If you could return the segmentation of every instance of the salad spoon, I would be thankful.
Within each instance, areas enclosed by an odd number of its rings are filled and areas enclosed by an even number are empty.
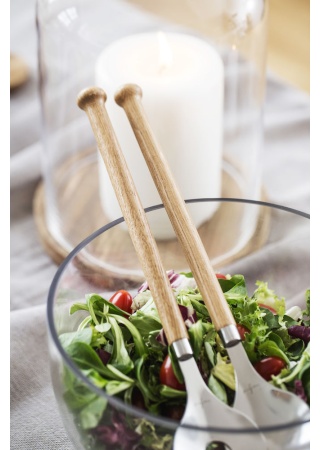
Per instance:
[[[248,416],[260,427],[292,427],[281,432],[269,434],[271,440],[274,439],[273,448],[283,449],[285,444],[292,442],[296,444],[303,440],[302,435],[308,431],[310,412],[308,405],[296,395],[275,387],[261,377],[253,367],[244,349],[235,321],[216,276],[197,230],[188,213],[186,206],[163,154],[150,126],[142,104],[142,89],[136,84],[127,84],[118,90],[115,96],[116,103],[123,108],[130,123],[155,184],[162,200],[177,237],[182,247],[190,268],[196,281],[213,323],[220,336],[235,370],[237,383],[235,399],[233,407],[243,412]],[[306,426],[298,426],[305,422]]]
[[[175,435],[174,444],[175,450],[183,450],[206,449],[209,444],[215,442],[222,442],[226,448],[234,450],[268,450],[263,434],[257,428],[256,424],[244,413],[225,404],[212,393],[205,383],[198,369],[189,340],[188,333],[160,256],[156,242],[151,232],[147,218],[114,131],[105,107],[106,94],[101,88],[91,87],[80,92],[78,96],[78,106],[85,111],[88,117],[100,151],[111,181],[129,231],[130,236],[134,246],[151,291],[169,344],[173,347],[183,374],[187,391],[187,404],[184,417]],[[239,439],[239,433],[243,433],[249,430],[244,439]],[[203,427],[200,432],[198,427]]]

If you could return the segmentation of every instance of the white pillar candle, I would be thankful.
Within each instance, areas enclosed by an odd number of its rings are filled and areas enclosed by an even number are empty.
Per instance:
[[[208,43],[196,37],[178,33],[159,33],[151,32],[128,36],[112,43],[102,51],[97,60],[95,68],[96,84],[107,92],[107,110],[122,150],[126,159],[144,207],[162,203],[154,184],[125,113],[114,101],[114,94],[124,83],[136,83],[142,88],[143,94],[142,102],[151,126],[172,171],[183,198],[221,197],[221,189],[224,72],[222,60],[217,51]],[[99,154],[99,173],[101,202],[108,219],[113,220],[122,215],[102,159]],[[173,237],[174,233],[168,220],[158,213],[147,214],[153,233],[159,240]],[[193,220],[197,227],[209,218],[217,207],[214,203],[210,207],[203,205],[188,207]]]

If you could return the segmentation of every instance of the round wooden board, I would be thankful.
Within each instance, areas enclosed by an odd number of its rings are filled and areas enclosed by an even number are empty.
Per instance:
[[[29,77],[29,69],[26,63],[22,58],[15,54],[10,54],[10,89],[12,90],[17,88],[24,84],[28,79]]]
[[[34,217],[40,240],[45,250],[56,264],[60,264],[75,246],[94,231],[110,222],[104,213],[100,204],[98,192],[98,169],[94,151],[90,149],[82,154],[82,159],[76,171],[74,165],[81,157],[77,156],[71,158],[64,163],[57,175],[61,181],[62,174],[67,182],[59,184],[63,186],[57,194],[59,205],[59,211],[65,211],[59,218],[64,227],[64,239],[69,245],[64,245],[52,232],[47,225],[46,216],[46,201],[43,181],[39,183],[34,196]],[[221,204],[211,218],[199,227],[199,233],[215,269],[227,264],[260,248],[265,242],[268,236],[270,216],[270,208],[248,207],[256,210],[255,226],[240,244],[239,239],[239,223],[247,204],[226,202]],[[98,274],[112,286],[114,281],[121,279],[137,283],[144,279],[136,254],[124,224],[112,228],[91,243],[77,258],[78,263],[87,273]],[[176,239],[157,242],[165,266],[168,270],[172,268],[178,271],[188,270],[183,253]],[[222,198],[241,198],[241,193],[237,183],[225,170],[222,179]],[[159,210],[148,214],[160,214]],[[262,200],[267,200],[263,193]]]

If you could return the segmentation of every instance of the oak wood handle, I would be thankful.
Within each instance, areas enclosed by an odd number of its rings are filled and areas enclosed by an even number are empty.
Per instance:
[[[91,87],[80,92],[78,96],[78,106],[85,111],[89,119],[100,152],[106,167],[125,220],[134,246],[154,300],[169,344],[183,338],[188,338],[188,334],[167,275],[161,260],[159,251],[152,233],[135,186],[105,107],[106,94],[101,88]]]
[[[217,330],[231,324],[235,325],[234,319],[215,274],[197,230],[190,217],[183,199],[172,175],[170,169],[150,126],[141,101],[142,91],[140,87],[134,84],[127,84],[117,91],[115,100],[125,111],[161,198],[173,227],[183,249],[190,268],[196,281],[212,320]]]

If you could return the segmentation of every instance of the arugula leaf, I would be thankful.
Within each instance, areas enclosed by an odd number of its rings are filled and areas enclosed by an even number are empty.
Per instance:
[[[198,320],[197,322],[193,324],[188,328],[188,332],[190,339],[190,343],[193,350],[194,357],[196,360],[199,358],[201,350],[203,346],[203,341],[204,331],[202,325],[202,320]]]
[[[97,325],[95,325],[95,329],[99,332],[101,333],[105,333],[111,329],[111,327],[110,323],[106,322],[104,323],[100,323]]]
[[[193,307],[196,312],[197,316],[199,319],[203,318],[204,320],[208,320],[210,317],[207,309],[203,302],[200,302],[200,301],[193,298],[190,299],[190,300]]]
[[[259,341],[259,335],[255,332],[252,331],[251,333],[246,333],[245,336],[245,340],[243,341],[243,345],[249,359],[252,364],[258,361],[259,360],[259,356],[256,349]]]
[[[133,383],[134,383],[134,380],[121,372],[115,367],[112,365],[107,363],[106,368],[109,374],[109,378],[112,378],[116,380],[123,381],[127,381]]]
[[[110,362],[113,366],[125,374],[129,373],[133,368],[134,364],[129,355],[125,344],[121,330],[118,324],[116,319],[110,315],[108,317],[110,322],[112,334],[113,334],[113,349],[111,357]]]
[[[149,289],[139,292],[135,297],[134,295],[132,305],[131,307],[133,311],[141,310],[148,302],[152,297],[151,293]]]
[[[286,307],[284,298],[279,298],[274,292],[274,291],[268,288],[268,283],[261,281],[256,281],[257,288],[254,292],[253,297],[259,305],[260,303],[271,307],[275,309],[278,315],[283,316],[285,313]]]
[[[232,364],[226,361],[228,361],[228,357],[222,357],[218,352],[217,357],[217,361],[211,372],[213,376],[214,376],[224,383],[224,384],[230,388],[230,389],[235,390],[236,386],[234,369]]]
[[[136,424],[135,428],[135,432],[142,436],[140,443],[144,447],[149,450],[172,450],[172,443],[173,439],[172,435],[168,434],[161,435],[157,432],[155,426],[151,422],[144,419],[135,419],[134,422]]]
[[[157,338],[159,334],[158,330],[153,331],[155,332],[150,332],[148,336],[147,344],[149,351],[155,353],[157,352],[160,356],[161,354],[161,360],[165,359],[164,358],[164,351],[168,350],[167,349],[167,346],[161,342],[159,342]]]
[[[63,381],[65,389],[63,396],[66,403],[71,411],[78,411],[86,405],[96,398],[96,394],[83,384],[83,382],[76,377],[71,370],[64,366],[63,377]]]
[[[207,357],[207,358],[213,367],[215,363],[215,353],[211,344],[209,343],[211,342],[204,342],[204,346]]]
[[[276,376],[273,376],[272,379],[273,384],[277,385],[281,385],[285,383],[289,383],[293,381],[295,378],[299,378],[310,366],[310,344],[308,344],[307,348],[306,348],[297,364],[289,371],[287,373],[283,372],[280,372],[280,374]]]
[[[293,339],[289,334],[287,329],[283,327],[282,327],[272,332],[277,335],[281,338],[286,350],[294,341],[295,343],[296,339]]]
[[[269,329],[273,330],[274,329],[280,328],[282,326],[279,324],[279,320],[278,315],[272,313],[269,309],[261,307],[259,308],[262,309],[264,313],[264,320],[267,325]]]
[[[147,406],[152,402],[157,402],[160,400],[159,396],[155,391],[154,387],[150,378],[150,374],[146,367],[148,364],[145,357],[141,357],[135,361],[135,370],[137,385],[141,392],[144,398],[145,403]],[[161,389],[158,381],[157,390]]]
[[[243,275],[238,274],[234,275],[229,279],[218,279],[219,282],[223,292],[226,294],[227,292],[232,291],[233,293],[237,293],[241,295],[242,296],[246,296],[247,294],[245,279]]]
[[[160,331],[162,329],[162,325],[159,319],[150,315],[144,314],[144,312],[140,310],[137,310],[137,312],[133,314],[130,318],[130,322],[136,327],[143,339],[147,339],[150,333],[156,330]]]
[[[86,304],[87,302],[88,309],[93,321],[98,326],[100,322],[97,320],[95,312],[99,313],[103,312],[103,309],[105,300],[101,297],[99,295],[91,294],[86,296]]]
[[[65,348],[66,351],[72,360],[77,364],[80,369],[94,369],[100,374],[104,376],[109,379],[115,379],[127,381],[131,379],[118,370],[118,369],[110,364],[104,366],[97,353],[93,350],[91,346],[83,342],[74,342]]]
[[[299,322],[295,320],[291,317],[287,315],[284,315],[282,319],[283,325],[284,327],[288,327],[296,325],[299,325]]]
[[[209,377],[208,384],[209,389],[216,395],[216,397],[222,401],[227,404],[228,403],[227,398],[226,390],[222,383],[218,381],[218,379],[211,373]]]
[[[90,328],[85,328],[85,329],[78,331],[65,333],[60,335],[59,338],[60,342],[64,349],[65,348],[69,346],[69,345],[75,342],[83,342],[89,345],[90,345],[92,337],[92,329]]]
[[[69,311],[70,315],[71,315],[78,311],[88,311],[90,314],[90,316],[84,320],[88,320],[93,321],[98,324],[97,320],[97,316],[101,318],[105,318],[106,313],[110,312],[118,315],[127,317],[130,315],[99,295],[97,294],[88,294],[86,297],[86,303],[75,303],[70,307]]]
[[[93,326],[92,324],[91,328],[92,332],[91,347],[96,348],[104,347],[109,344],[107,338],[112,339],[112,333],[108,331],[103,333],[100,332],[95,328],[100,325]],[[111,330],[111,325],[110,328]]]
[[[174,351],[173,350],[172,346],[170,346],[168,347],[168,351],[170,358],[172,367],[174,374],[179,382],[182,384],[184,383],[184,379],[178,360]]]
[[[71,315],[78,311],[83,311],[81,310],[89,311],[88,307],[85,303],[81,302],[79,303],[73,303],[70,308],[69,310],[69,314]],[[91,315],[90,318],[91,320]]]
[[[119,323],[123,325],[128,329],[131,334],[134,341],[135,348],[136,354],[141,357],[148,354],[147,349],[145,345],[137,328],[127,319],[123,317],[111,314],[108,317],[115,320]]]
[[[169,399],[178,398],[186,398],[186,391],[177,390],[165,385],[161,385],[160,388],[160,392],[161,396]]]
[[[287,349],[287,352],[289,359],[294,361],[300,359],[304,350],[305,350],[305,343],[300,339],[298,339],[290,345]]]
[[[84,430],[91,429],[97,426],[100,421],[104,411],[107,405],[107,400],[100,396],[96,395],[96,397],[83,408],[81,410],[79,416],[81,426]]]
[[[95,370],[91,369],[87,370],[83,369],[82,371],[83,373],[93,384],[102,389],[105,387],[108,381],[106,378],[101,375]]]
[[[185,276],[187,278],[193,278],[193,276],[192,272],[180,272],[180,274]]]
[[[270,332],[268,336],[268,340],[274,341],[280,349],[281,351],[285,352],[286,350],[284,343],[279,335],[273,332]]]
[[[106,385],[105,389],[108,395],[112,396],[124,391],[128,389],[133,387],[134,383],[133,382],[125,381],[111,380],[106,383]]]
[[[303,317],[303,321],[304,325],[309,326],[310,326],[310,289],[308,289],[305,294],[306,306],[305,310],[302,311]]]
[[[247,292],[246,287],[241,284],[238,284],[234,286],[229,290],[225,292],[224,291],[224,295],[229,304],[233,305],[232,304],[236,305],[239,301],[242,303],[247,296]]]

